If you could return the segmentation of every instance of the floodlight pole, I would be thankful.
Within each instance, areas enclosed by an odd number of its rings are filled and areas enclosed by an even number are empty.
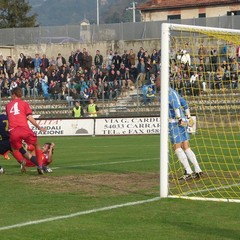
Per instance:
[[[136,16],[135,18],[136,14],[135,16],[136,6],[136,2],[133,2],[133,9],[132,7],[133,11],[133,22],[136,22]]]
[[[133,1],[132,3],[132,7],[129,7],[125,10],[133,10],[133,22],[136,22],[136,6],[137,2]]]
[[[98,26],[100,21],[99,20],[99,0],[97,0],[97,24]]]

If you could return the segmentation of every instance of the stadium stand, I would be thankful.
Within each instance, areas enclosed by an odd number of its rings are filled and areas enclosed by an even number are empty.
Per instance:
[[[144,115],[159,114],[159,94],[155,86],[155,82],[160,73],[161,67],[160,61],[161,51],[154,49],[151,53],[141,48],[136,54],[132,50],[126,51],[122,54],[110,50],[106,56],[102,56],[100,51],[96,51],[96,55],[92,56],[83,48],[70,53],[68,57],[63,57],[60,52],[58,56],[49,58],[44,54],[37,53],[34,57],[26,56],[21,52],[18,60],[14,61],[10,55],[5,59],[0,55],[0,73],[1,101],[0,106],[3,112],[4,107],[10,97],[11,89],[16,86],[22,87],[24,98],[30,101],[36,114],[43,118],[66,118],[71,117],[71,112],[74,100],[82,102],[83,107],[87,107],[88,99],[92,98],[96,99],[101,110],[99,116],[113,116]],[[220,53],[217,54],[218,60],[214,59],[215,53],[213,47],[208,53],[203,44],[196,51],[196,58],[190,55],[186,43],[181,50],[171,52],[171,84],[180,94],[185,96],[193,107],[192,112],[197,111],[205,111],[214,112],[215,108],[219,109],[231,108],[231,104],[239,106],[239,97],[240,93],[239,84],[239,63],[234,56],[232,60],[224,59]],[[143,104],[144,100],[141,86],[143,83],[145,87],[152,86],[155,96],[150,104]],[[204,102],[204,109],[199,109],[200,104],[196,104],[200,101]],[[232,45],[228,45],[237,52],[238,47]],[[221,101],[219,101],[219,94]]]

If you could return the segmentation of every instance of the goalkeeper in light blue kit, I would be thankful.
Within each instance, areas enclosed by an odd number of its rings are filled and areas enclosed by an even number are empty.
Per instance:
[[[181,180],[186,180],[194,178],[200,178],[202,174],[202,170],[199,166],[196,156],[189,146],[189,134],[187,131],[188,121],[189,123],[192,121],[189,108],[187,103],[185,99],[180,96],[175,90],[169,87],[169,131],[170,139],[173,145],[176,154],[179,160],[183,165],[185,170],[183,176],[178,179]],[[194,168],[194,173],[190,166],[189,161],[193,164]]]

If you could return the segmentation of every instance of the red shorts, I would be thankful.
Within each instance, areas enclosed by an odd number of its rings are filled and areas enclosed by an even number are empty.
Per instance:
[[[22,140],[23,140],[28,144],[30,144],[35,145],[35,144],[37,141],[37,137],[35,133],[28,127],[17,127],[10,131],[10,143],[13,149],[15,149],[19,150],[22,146]]]

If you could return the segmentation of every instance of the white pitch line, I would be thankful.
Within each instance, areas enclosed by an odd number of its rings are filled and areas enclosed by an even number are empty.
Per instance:
[[[141,204],[148,203],[160,200],[160,197],[156,197],[156,198],[149,199],[140,201],[124,203],[124,204],[115,205],[106,207],[89,210],[78,212],[72,214],[59,216],[48,218],[32,221],[11,225],[2,227],[0,227],[0,231],[18,228],[21,228],[27,226],[39,224],[47,222],[57,221],[58,220],[67,219],[83,215],[86,215],[94,213],[106,211],[115,209],[120,208],[131,206],[139,205]]]
[[[137,162],[150,161],[155,160],[160,158],[150,158],[148,159],[139,159],[123,161],[108,162],[98,163],[88,164],[84,164],[68,166],[61,166],[51,167],[51,169],[70,168],[81,167],[101,166],[106,165],[111,165],[125,163],[132,163]],[[32,170],[30,171],[34,171],[36,170]]]

